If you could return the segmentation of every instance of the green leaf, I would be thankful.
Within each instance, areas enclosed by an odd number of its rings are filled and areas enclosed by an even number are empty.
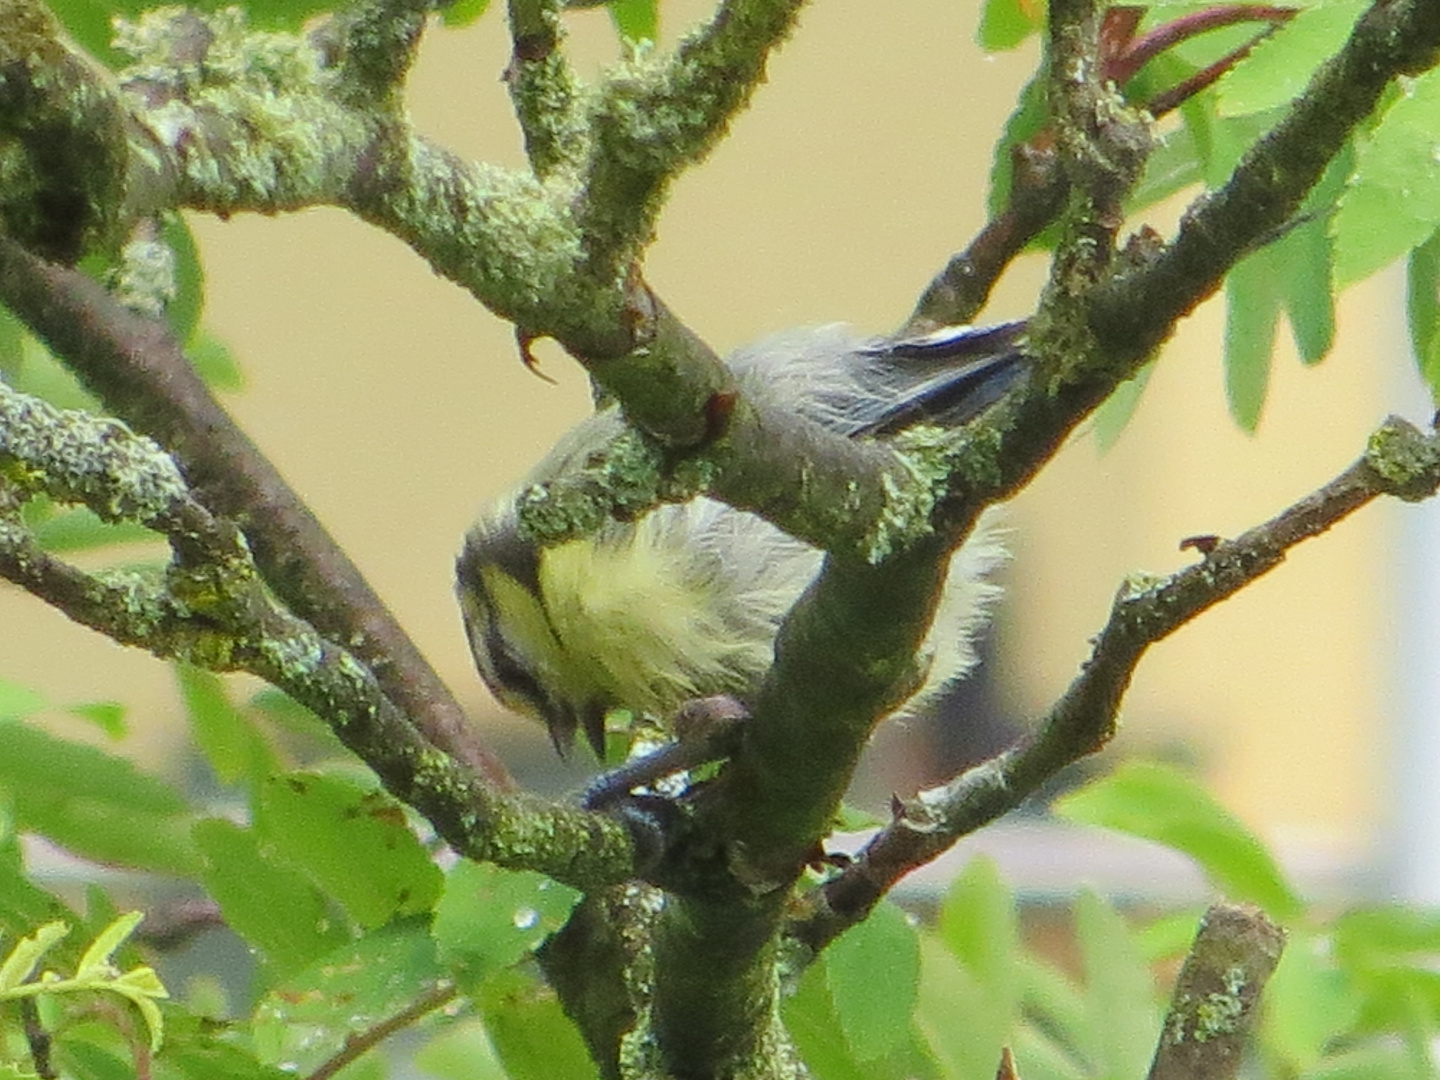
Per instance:
[[[176,294],[166,307],[166,318],[177,340],[183,343],[188,342],[198,327],[204,299],[204,274],[200,260],[198,246],[185,218],[176,212],[163,216],[160,238],[174,253]]]
[[[784,1022],[811,1075],[818,1080],[873,1080],[873,1062],[864,1067],[854,1058],[846,1041],[835,1036],[839,1025],[828,988],[825,967],[826,961],[823,954],[807,968],[793,994],[782,1001],[782,1014]]]
[[[634,42],[658,40],[658,0],[610,0],[607,4],[611,18],[618,33],[626,40]]]
[[[1433,401],[1440,402],[1440,230],[1411,252],[1407,280],[1407,313],[1413,351],[1422,377],[1430,390]]]
[[[447,1027],[416,1051],[412,1059],[416,1067],[425,1074],[441,1080],[509,1080],[483,1025],[479,1020],[470,1019]]]
[[[503,870],[492,865],[461,861],[445,876],[444,889],[435,908],[433,931],[441,961],[451,968],[463,970],[470,981],[478,982],[524,958],[565,922],[581,894],[536,872]]]
[[[87,507],[65,507],[50,515],[32,531],[41,548],[53,553],[63,553],[90,550],[111,545],[160,541],[159,534],[141,525],[131,522],[106,523]]]
[[[1204,909],[1189,909],[1165,915],[1135,931],[1134,935],[1138,946],[1147,963],[1152,964],[1183,958],[1190,952]]]
[[[75,977],[79,979],[111,977],[114,973],[113,953],[128,940],[144,916],[142,912],[134,911],[123,913],[106,926],[84,951],[78,965]]]
[[[1091,1038],[1086,994],[1067,977],[1042,961],[1021,954],[1017,966],[1024,1012],[1029,1021],[1044,1031],[1056,1053],[1075,1063],[1077,1068],[1088,1074],[1094,1072],[1094,1064],[1086,1059]]]
[[[1436,154],[1435,117],[1440,110],[1440,73],[1432,71],[1405,84],[1405,91],[1384,114],[1370,138],[1359,145],[1353,174],[1331,225],[1335,248],[1335,279],[1341,286],[1361,280],[1425,242],[1440,225],[1440,163]]]
[[[986,51],[1007,51],[1017,47],[1043,27],[1045,6],[1035,0],[986,0],[977,35],[977,43]]]
[[[444,25],[451,28],[460,28],[471,25],[481,17],[489,6],[489,0],[455,0],[455,2],[444,5],[440,10]]]
[[[0,677],[0,722],[24,719],[47,708],[47,701],[38,692]]]
[[[277,859],[274,854],[261,848],[253,832],[227,821],[212,818],[195,824],[194,839],[206,862],[201,879],[210,895],[220,904],[227,925],[270,960],[272,970],[282,979],[342,945],[349,938],[345,926],[333,914],[316,888],[303,873]]]
[[[257,1006],[254,1019],[254,1048],[261,1060],[294,1073],[307,1073],[339,1051],[347,1041],[406,1010],[428,994],[437,1008],[448,998],[441,984],[443,973],[435,958],[433,942],[421,920],[406,920],[373,932],[322,957],[266,994]]]
[[[124,737],[127,732],[126,718],[127,712],[126,706],[118,702],[99,701],[75,704],[67,706],[65,711],[73,715],[91,722],[108,736],[117,740]]]
[[[1249,56],[1222,78],[1217,86],[1217,112],[1223,116],[1243,115],[1288,105],[1304,91],[1318,66],[1339,51],[1362,11],[1369,6],[1368,0],[1336,0],[1302,10],[1272,34],[1257,44]]]
[[[245,388],[244,374],[228,346],[218,338],[201,329],[186,343],[186,354],[201,379],[212,389],[230,391],[235,391]]]
[[[950,887],[942,903],[939,918],[939,934],[946,947],[978,981],[992,1007],[1009,1017],[1018,1003],[1019,989],[1016,956],[1019,946],[1014,897],[1001,878],[993,860],[985,856],[977,856],[970,859]]]
[[[1301,1074],[1301,1080],[1430,1080],[1431,1072],[1418,1068],[1407,1048],[1390,1043],[1372,1044],[1349,1050],[1325,1059],[1314,1068]]]
[[[1022,1024],[1017,1028],[1013,1040],[1013,1050],[1019,1075],[1026,1080],[1089,1080],[1093,1074],[1047,1036],[1045,1032],[1031,1024]]]
[[[43,925],[16,943],[0,966],[0,996],[31,980],[38,965],[50,948],[69,933],[69,925],[60,921],[53,921]]]
[[[510,1080],[596,1080],[598,1073],[575,1026],[564,1014],[552,989],[513,970],[508,970],[488,981],[482,989],[479,1003],[491,1042]]]
[[[1154,369],[1154,361],[1142,365],[1133,377],[1120,383],[1095,412],[1093,426],[1098,448],[1102,453],[1108,452],[1116,444],[1133,417],[1145,388]]]
[[[1086,977],[1086,999],[1090,1030],[1089,1055],[1098,1063],[1101,1076],[1124,1078],[1144,1077],[1160,1033],[1161,1019],[1153,978],[1136,942],[1122,916],[1087,888],[1077,898],[1075,909],[1077,940],[1081,951]]]
[[[1021,91],[1015,110],[1011,113],[993,154],[988,201],[989,212],[993,216],[1003,211],[1009,202],[1014,168],[1013,151],[1045,127],[1049,119],[1047,99],[1048,76],[1043,66]]]
[[[264,737],[241,711],[231,703],[219,676],[184,663],[176,663],[174,669],[195,741],[222,784],[248,783],[253,789],[278,769],[275,754]]]
[[[1056,801],[1054,808],[1057,815],[1074,822],[1109,828],[1167,845],[1195,859],[1217,887],[1231,899],[1254,902],[1281,923],[1293,923],[1302,913],[1304,907],[1264,845],[1194,780],[1169,765],[1129,760],[1109,775]]]
[[[269,779],[261,786],[254,827],[262,841],[293,865],[304,869],[324,892],[334,897],[356,922],[367,928],[379,927],[394,917],[430,910],[440,893],[444,877],[410,828],[402,806],[375,785],[364,785],[340,776],[299,772]]]
[[[27,723],[6,720],[0,730],[6,752],[0,755],[0,791],[9,791],[18,828],[44,835],[77,854],[104,862],[190,877],[200,866],[188,836],[191,820],[186,802],[165,782],[140,772],[131,762],[98,749],[57,738]]]
[[[881,902],[867,919],[842,934],[826,951],[827,984],[842,1034],[858,1061],[883,1057],[899,1048],[910,1035],[910,1021],[918,996],[920,953],[916,932],[904,912],[891,902]]]
[[[1011,1042],[1014,1011],[1006,1000],[996,1000],[978,977],[931,935],[920,935],[922,961],[915,1017],[915,1023],[946,1078],[993,1077],[1003,1048]]]
[[[1226,393],[1232,417],[1242,430],[1252,433],[1256,430],[1267,392],[1273,353],[1275,332],[1281,308],[1281,300],[1268,253],[1262,251],[1245,258],[1231,270],[1226,282],[1227,318],[1225,332],[1225,359]]]
[[[1280,962],[1265,989],[1261,1037],[1267,1052],[1284,1063],[1284,1072],[1290,1076],[1319,1064],[1328,1044],[1351,1030],[1358,1016],[1362,999],[1348,975],[1335,966],[1326,940],[1303,930],[1291,930]]]

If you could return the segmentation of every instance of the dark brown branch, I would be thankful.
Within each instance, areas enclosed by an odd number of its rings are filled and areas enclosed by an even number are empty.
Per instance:
[[[272,465],[216,401],[163,323],[126,310],[89,277],[37,259],[12,241],[0,238],[0,298],[109,408],[139,430],[153,436],[176,455],[198,497],[215,512],[239,522],[268,584],[295,612],[331,639],[348,642],[375,674],[387,694],[418,725],[432,743],[480,771],[491,782],[505,788],[514,785],[501,760],[488,749],[447,688],[346,555]]]
[[[899,806],[895,819],[873,838],[853,864],[833,880],[808,895],[804,912],[793,925],[793,935],[816,950],[865,916],[902,876],[937,857],[960,839],[1017,806],[1061,768],[1102,748],[1112,736],[1120,701],[1146,649],[1280,564],[1291,547],[1323,532],[1376,497],[1387,494],[1411,501],[1431,496],[1440,484],[1440,437],[1423,434],[1402,420],[1392,419],[1371,437],[1366,454],[1332,481],[1267,522],[1230,541],[1220,542],[1199,562],[1162,579],[1133,579],[1124,586],[1081,672],[1028,740]]]
[[[1285,933],[1255,907],[1221,904],[1208,908],[1178,978],[1147,1080],[1233,1080],[1240,1068],[1245,1041],[1254,1020],[1261,993],[1277,965],[1285,944]]]

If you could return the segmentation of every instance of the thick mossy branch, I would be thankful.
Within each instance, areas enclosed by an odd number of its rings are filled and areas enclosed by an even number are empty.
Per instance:
[[[262,586],[240,531],[195,502],[172,459],[153,441],[134,434],[117,421],[52,406],[0,384],[0,575],[112,639],[218,671],[244,670],[264,678],[325,719],[344,743],[375,770],[392,794],[418,809],[458,853],[504,866],[536,870],[585,890],[621,881],[635,875],[633,844],[625,827],[607,817],[495,791],[471,771],[432,746],[382,692],[369,670],[355,657],[276,604]],[[114,572],[89,575],[43,551],[18,514],[27,499],[42,493],[58,501],[83,503],[106,520],[133,520],[166,534],[173,558],[163,573]]]
[[[1389,495],[1411,501],[1432,496],[1440,486],[1440,436],[1423,434],[1405,421],[1392,418],[1370,438],[1365,455],[1332,481],[1267,522],[1230,541],[1220,541],[1199,562],[1166,577],[1134,577],[1125,583],[1082,671],[1027,741],[902,805],[894,820],[874,837],[856,862],[824,887],[809,894],[791,933],[816,950],[865,916],[901,876],[939,856],[959,839],[1016,807],[1063,767],[1104,747],[1113,735],[1120,702],[1138,663],[1149,647],[1280,564],[1291,547],[1324,531],[1379,496]]]
[[[358,0],[320,32],[321,42],[336,41],[339,48],[340,81],[350,99],[389,111],[400,109],[403,82],[416,56],[427,16],[435,5],[434,0]]]
[[[127,121],[113,88],[101,84],[88,64],[64,45],[57,20],[41,4],[27,0],[0,0],[0,231],[55,261],[72,265],[89,247],[113,245],[120,237],[128,166]]]

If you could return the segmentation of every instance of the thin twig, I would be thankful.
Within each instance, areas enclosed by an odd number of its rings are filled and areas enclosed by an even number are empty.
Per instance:
[[[342,1048],[309,1074],[308,1080],[328,1080],[384,1040],[414,1024],[430,1013],[446,1005],[458,996],[459,992],[457,985],[443,980],[405,1008],[364,1030],[347,1036]]]
[[[1323,532],[1375,498],[1387,494],[1408,500],[1430,497],[1440,484],[1440,436],[1423,434],[1402,420],[1392,419],[1371,437],[1366,454],[1333,480],[1270,520],[1233,540],[1220,542],[1198,562],[1164,578],[1130,580],[1122,589],[1089,658],[1073,683],[1027,740],[949,781],[899,805],[894,818],[841,874],[809,895],[790,932],[815,950],[864,917],[903,875],[933,860],[960,839],[1020,804],[1060,769],[1102,748],[1112,737],[1121,699],[1146,649],[1280,564],[1291,547]]]

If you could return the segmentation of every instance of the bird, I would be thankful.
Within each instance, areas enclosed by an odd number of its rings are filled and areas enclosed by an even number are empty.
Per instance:
[[[557,753],[568,757],[578,730],[603,761],[607,714],[618,708],[664,721],[694,699],[726,694],[744,704],[769,668],[779,623],[819,569],[823,553],[754,515],[705,496],[652,509],[632,521],[609,520],[592,534],[542,547],[522,532],[513,494],[484,510],[466,536],[455,567],[457,596],[476,669],[502,705],[544,722]],[[1026,369],[1024,320],[981,327],[951,326],[916,335],[860,340],[841,324],[788,331],[738,349],[725,359],[741,392],[793,411],[850,439],[885,439],[924,422],[949,427],[965,423],[998,399]],[[1000,591],[988,576],[1005,558],[1002,530],[989,510],[951,560],[945,588],[925,646],[931,662],[925,683],[902,709],[912,711],[975,666],[973,643]],[[621,432],[626,422],[617,404],[599,409],[561,439],[524,482],[521,491],[553,482]]]

